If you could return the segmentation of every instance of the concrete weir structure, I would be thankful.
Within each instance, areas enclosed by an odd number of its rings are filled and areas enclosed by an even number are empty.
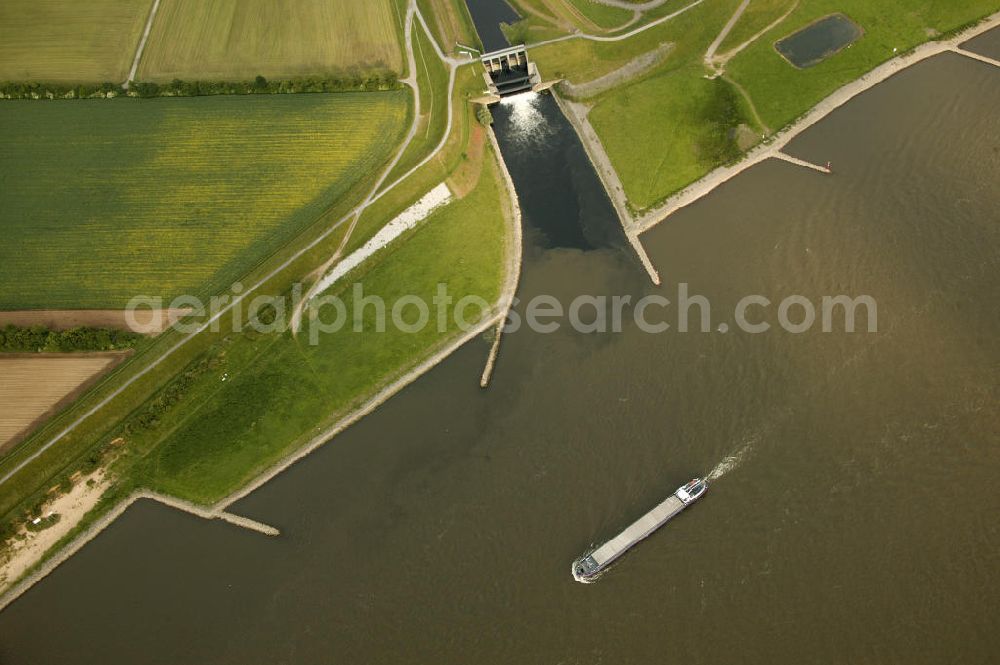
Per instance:
[[[536,65],[529,60],[526,47],[519,45],[483,54],[480,59],[485,69],[484,78],[487,85],[487,94],[494,103],[504,96],[529,91],[537,91],[550,87],[551,83],[542,83]]]

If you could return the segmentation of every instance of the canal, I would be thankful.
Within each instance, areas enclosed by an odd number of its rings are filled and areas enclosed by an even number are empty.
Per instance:
[[[4,663],[563,663],[988,662],[1000,649],[995,624],[1000,545],[995,480],[1000,470],[1000,312],[1000,118],[1000,71],[948,53],[919,64],[862,95],[798,137],[788,149],[795,156],[838,167],[832,178],[773,159],[749,170],[642,237],[665,282],[656,288],[621,241],[618,220],[553,100],[535,95],[507,101],[494,111],[497,133],[524,208],[525,258],[519,296],[552,294],[567,302],[578,294],[674,295],[680,281],[711,301],[713,321],[724,321],[742,295],[871,294],[878,303],[878,333],[645,333],[629,322],[619,334],[517,333],[508,335],[490,389],[477,388],[485,347],[473,342],[330,443],[233,506],[233,511],[280,527],[283,536],[274,539],[141,503],[0,615],[0,660]],[[712,472],[714,483],[705,499],[629,553],[596,584],[580,585],[570,577],[570,562],[591,544],[612,535],[693,475]]]

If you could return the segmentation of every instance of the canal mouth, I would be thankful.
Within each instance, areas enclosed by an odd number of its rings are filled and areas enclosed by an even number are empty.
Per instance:
[[[509,122],[506,135],[512,143],[522,148],[527,147],[545,148],[546,140],[554,134],[555,129],[547,120],[540,107],[541,97],[539,93],[529,91],[503,98],[498,104],[509,113]]]

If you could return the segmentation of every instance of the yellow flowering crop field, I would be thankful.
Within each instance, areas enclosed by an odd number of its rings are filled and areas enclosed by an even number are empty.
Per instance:
[[[285,244],[356,183],[385,163],[404,132],[408,107],[406,91],[399,92],[58,101],[11,101],[0,103],[0,135],[4,149],[0,171],[0,310],[51,308],[121,308],[135,295],[172,296],[219,292],[276,249]]]

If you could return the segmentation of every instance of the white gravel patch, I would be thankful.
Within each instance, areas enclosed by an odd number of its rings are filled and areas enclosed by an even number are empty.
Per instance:
[[[451,201],[453,197],[447,185],[442,182],[378,231],[369,241],[339,262],[318,284],[314,292],[314,297],[328,289],[341,278],[377,252],[387,246],[406,231],[411,229],[437,209]]]

